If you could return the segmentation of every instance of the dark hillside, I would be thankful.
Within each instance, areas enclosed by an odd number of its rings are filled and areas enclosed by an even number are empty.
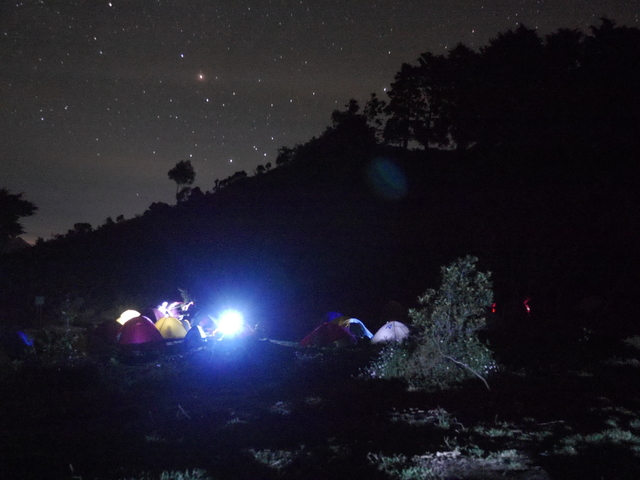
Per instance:
[[[69,321],[86,323],[117,316],[123,308],[145,308],[166,300],[179,300],[179,289],[186,289],[203,312],[229,306],[240,308],[275,335],[298,338],[331,310],[363,318],[373,329],[385,320],[380,313],[391,300],[409,308],[426,288],[435,286],[439,267],[466,253],[479,257],[483,269],[493,270],[496,296],[500,306],[529,299],[532,312],[554,325],[569,326],[576,305],[586,298],[598,299],[592,323],[611,321],[621,328],[635,328],[633,306],[640,289],[638,274],[638,172],[640,31],[603,19],[587,33],[562,29],[544,38],[524,26],[500,34],[477,52],[461,44],[446,55],[422,54],[415,65],[403,64],[390,87],[388,103],[373,95],[362,111],[356,99],[331,115],[332,126],[303,145],[280,148],[275,169],[259,168],[255,177],[239,172],[217,183],[212,192],[193,191],[176,206],[154,203],[140,217],[93,228],[86,224],[31,249],[10,253],[0,258],[0,294],[6,323],[35,323],[34,297],[44,296],[43,322]]]
[[[627,310],[625,301],[639,286],[633,268],[637,268],[637,194],[631,186],[609,180],[542,176],[532,184],[525,173],[513,174],[479,154],[460,155],[445,151],[409,152],[398,149],[382,149],[357,156],[308,155],[265,174],[241,179],[223,189],[171,206],[155,205],[138,218],[100,228],[95,231],[57,239],[2,258],[2,302],[7,305],[5,323],[34,323],[33,299],[38,294],[46,297],[44,321],[59,322],[65,302],[79,302],[77,321],[96,321],[125,307],[144,308],[178,296],[181,287],[197,299],[197,309],[218,309],[231,304],[246,311],[247,316],[266,327],[270,335],[299,338],[329,311],[341,311],[363,319],[374,328],[383,322],[380,313],[390,300],[412,307],[418,294],[435,284],[439,267],[466,253],[477,255],[485,267],[494,272],[497,298],[504,301],[530,297],[537,309],[560,317],[585,296],[605,296],[617,309]],[[384,157],[405,174],[406,195],[389,201],[366,178],[376,157]]]

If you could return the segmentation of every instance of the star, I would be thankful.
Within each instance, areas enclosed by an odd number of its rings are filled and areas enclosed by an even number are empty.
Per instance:
[[[478,49],[498,34],[514,27],[514,19],[528,27],[538,26],[541,37],[559,28],[587,29],[605,14],[619,25],[637,26],[639,19],[630,2],[557,0],[552,7],[536,0],[521,0],[514,12],[512,2],[496,2],[491,6],[472,0],[385,2],[333,2],[330,10],[322,2],[286,1],[203,2],[192,0],[147,2],[141,7],[130,2],[9,2],[0,17],[0,55],[4,62],[0,74],[0,152],[8,165],[3,164],[3,188],[22,193],[39,207],[38,214],[24,220],[28,242],[65,232],[78,222],[89,222],[96,228],[108,217],[131,217],[144,212],[151,202],[176,202],[166,172],[185,157],[187,147],[198,174],[194,183],[206,192],[213,187],[209,177],[226,178],[238,170],[253,171],[264,158],[276,158],[278,149],[303,144],[329,127],[333,110],[344,106],[352,97],[363,104],[373,91],[386,101],[386,91],[403,63],[413,63],[423,53],[443,54],[446,46],[461,43]],[[90,177],[85,183],[74,181],[80,170]],[[123,201],[135,191],[140,193],[138,202]]]

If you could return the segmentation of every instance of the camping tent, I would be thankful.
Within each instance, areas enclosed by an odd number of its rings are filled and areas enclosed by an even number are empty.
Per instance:
[[[330,322],[340,326],[344,328],[348,328],[349,322],[350,317],[343,315],[338,315],[333,317],[330,321]]]
[[[407,326],[400,322],[394,321],[390,321],[381,327],[376,333],[371,340],[372,343],[401,342],[409,336],[409,330]]]
[[[214,320],[209,315],[200,316],[195,318],[193,325],[201,327],[205,332],[207,334],[212,334],[216,327]]]
[[[129,320],[119,329],[117,337],[118,344],[123,345],[142,345],[163,344],[163,338],[159,331],[151,320],[144,316],[140,316]]]
[[[171,340],[182,339],[187,335],[187,330],[181,321],[174,317],[163,317],[156,322],[155,326],[165,340]]]
[[[200,325],[196,325],[189,330],[184,338],[184,343],[188,349],[196,349],[202,347],[207,340],[207,336],[205,331]]]
[[[159,309],[155,308],[146,308],[142,310],[141,315],[145,316],[155,322],[165,316]]]
[[[348,330],[334,323],[329,322],[325,322],[314,330],[303,339],[300,343],[303,346],[339,346],[353,344],[357,343],[355,336],[351,334]]]
[[[372,332],[368,330],[362,321],[358,319],[354,318],[350,318],[348,326],[349,331],[358,339],[366,338],[370,339],[374,336]]]
[[[9,331],[0,333],[0,346],[3,352],[9,357],[13,359],[23,359],[34,353],[35,353],[34,344],[34,339],[30,336],[20,331]]]
[[[339,316],[334,318],[331,322],[340,326],[346,329],[353,335],[358,339],[367,338],[371,339],[373,335],[366,327],[363,322],[358,319],[345,316]]]
[[[133,318],[139,317],[141,315],[138,311],[134,310],[127,310],[123,312],[117,320],[119,324],[123,325],[128,321]]]

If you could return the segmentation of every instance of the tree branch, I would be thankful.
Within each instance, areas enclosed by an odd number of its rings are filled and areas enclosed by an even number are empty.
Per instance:
[[[456,364],[461,366],[467,369],[480,379],[485,384],[486,388],[490,391],[490,388],[487,382],[484,377],[483,377],[478,373],[470,367],[462,362],[458,361],[455,359],[447,355],[442,354],[444,358],[448,359],[455,363]]]

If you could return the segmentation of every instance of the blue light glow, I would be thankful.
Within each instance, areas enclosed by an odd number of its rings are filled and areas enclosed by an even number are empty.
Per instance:
[[[244,324],[243,317],[241,313],[235,310],[227,310],[221,314],[217,323],[217,331],[226,336],[232,336],[237,334],[241,332],[243,328]]]
[[[367,176],[369,184],[375,194],[387,200],[399,200],[407,196],[408,190],[407,179],[402,169],[396,163],[389,159],[383,158],[377,158],[371,162],[367,170]]]

